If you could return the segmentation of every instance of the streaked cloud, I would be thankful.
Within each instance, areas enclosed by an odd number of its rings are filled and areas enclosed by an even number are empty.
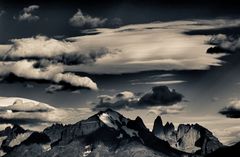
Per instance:
[[[91,46],[104,47],[108,49],[112,52],[116,52],[114,55],[104,56],[92,65],[80,65],[74,68],[77,69],[81,69],[81,71],[95,73],[125,73],[141,71],[156,70],[172,70],[207,69],[210,65],[221,66],[221,61],[217,58],[222,55],[218,54],[211,55],[205,53],[209,46],[204,42],[210,39],[210,36],[197,35],[193,36],[185,35],[183,32],[187,30],[194,30],[200,27],[206,28],[214,26],[204,25],[198,26],[199,21],[176,21],[174,22],[161,22],[142,24],[129,25],[113,29],[95,29],[100,34],[78,37],[73,37],[68,39],[79,43],[79,46]]]
[[[163,106],[151,107],[149,108],[149,112],[148,114],[162,115],[167,114],[178,114],[183,112],[186,106],[181,104],[174,104],[176,105],[168,106]]]
[[[134,82],[130,84],[135,85],[139,85],[143,84],[154,85],[165,85],[178,84],[186,82],[187,81],[179,80],[171,80],[167,81],[161,81],[147,82]]]

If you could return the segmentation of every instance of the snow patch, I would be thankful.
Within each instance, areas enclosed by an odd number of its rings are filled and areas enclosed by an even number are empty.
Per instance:
[[[27,133],[19,134],[17,135],[16,138],[13,139],[9,144],[10,147],[13,147],[17,145],[21,144],[21,142],[22,142],[28,138],[32,133],[33,132],[25,132]]]
[[[114,121],[113,117],[112,117],[106,113],[101,113],[103,114],[99,115],[99,119],[105,124],[109,127],[113,128],[117,130],[118,128],[118,127]]]
[[[120,133],[118,137],[116,138],[119,139],[123,138],[123,134]]]
[[[83,153],[83,157],[87,157],[91,152],[91,145],[87,145],[86,147],[85,145],[85,151]]]

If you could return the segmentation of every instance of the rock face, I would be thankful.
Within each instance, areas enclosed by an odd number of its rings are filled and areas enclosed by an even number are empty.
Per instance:
[[[5,138],[2,145],[9,149],[2,149],[4,155],[8,157],[33,157],[37,156],[42,157],[50,157],[54,156],[63,157],[69,156],[74,157],[93,157],[97,156],[106,157],[110,156],[115,157],[126,157],[130,156],[147,157],[176,157],[201,156],[219,148],[220,142],[206,129],[198,125],[179,125],[177,131],[172,123],[167,123],[163,125],[161,117],[157,117],[154,123],[154,127],[152,132],[147,128],[140,117],[138,117],[134,120],[129,119],[110,109],[100,112],[85,120],[80,121],[74,124],[69,125],[55,124],[47,128],[41,132],[34,132],[22,129],[19,125],[12,128],[8,128],[4,131],[0,132]],[[182,152],[190,149],[194,154]],[[6,142],[10,139],[16,142]],[[28,132],[28,136],[21,136],[26,134]],[[195,147],[199,149],[191,150]]]
[[[14,156],[14,155],[10,155],[13,151],[20,152],[15,154],[15,156],[20,156],[17,154],[21,154],[23,151],[22,147],[26,147],[29,146],[34,145],[38,146],[42,151],[42,149],[39,144],[42,144],[50,142],[50,140],[48,136],[46,134],[23,129],[23,128],[18,125],[15,125],[11,127],[8,127],[4,130],[0,132],[1,143],[0,152],[1,157],[7,153],[9,153],[5,156]],[[24,151],[26,152],[30,151],[28,150],[29,151]]]
[[[180,124],[176,131],[173,124],[168,122],[164,126],[160,117],[157,117],[155,120],[153,129],[153,133],[159,138],[166,141],[173,147],[179,150],[185,151],[186,152],[198,154],[203,155],[205,155],[210,153],[221,147],[222,147],[222,145],[219,141],[210,131],[203,127],[197,124],[193,125],[187,124]]]

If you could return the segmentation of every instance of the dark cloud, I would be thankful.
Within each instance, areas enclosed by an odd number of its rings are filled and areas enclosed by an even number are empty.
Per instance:
[[[219,113],[226,116],[226,117],[233,118],[240,118],[240,101],[236,100],[233,101],[232,102],[231,100],[230,105],[227,106],[220,110]]]
[[[177,92],[173,89],[173,90],[170,89],[166,86],[157,86],[152,88],[152,92],[146,94],[140,98],[139,103],[143,105],[149,105],[153,106],[158,105],[163,105],[165,106],[172,105],[174,104],[182,101],[183,95]]]
[[[31,5],[29,6],[24,8],[22,12],[17,18],[19,21],[35,21],[39,20],[39,16],[35,15],[33,15],[33,12],[38,9],[39,9],[39,6],[37,5]]]
[[[229,52],[229,51],[217,46],[213,46],[215,47],[211,47],[207,49],[207,53],[210,54],[224,53]]]
[[[219,35],[213,35],[211,39],[208,42],[208,44],[214,45],[216,46],[208,48],[207,53],[211,54],[218,53],[227,53],[232,54],[238,52],[240,49],[240,39],[235,33],[234,37],[233,35],[217,34]]]
[[[172,106],[175,104],[182,101],[183,95],[179,93],[178,94],[175,90],[171,90],[166,86],[155,86],[157,87],[153,87],[152,92],[146,94],[141,97],[140,97],[133,93],[128,91],[120,92],[113,96],[106,95],[102,95],[98,97],[100,101],[99,102],[95,107],[94,110],[96,110],[104,108],[123,109],[130,108],[148,108],[150,107],[153,112],[169,113],[175,113],[178,111],[184,110],[182,106]],[[152,108],[151,107],[157,107],[159,108]]]

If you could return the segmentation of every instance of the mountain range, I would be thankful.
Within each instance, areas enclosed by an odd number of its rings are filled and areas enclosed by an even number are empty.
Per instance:
[[[82,120],[74,124],[65,125],[61,124],[54,124],[51,126],[46,128],[41,132],[27,130],[18,125],[13,125],[12,127],[8,127],[4,130],[0,131],[0,155],[8,157],[91,157],[146,157],[201,157],[205,156],[210,157],[229,156],[233,157],[240,153],[240,142],[232,146],[225,146],[206,128],[198,124],[181,124],[176,128],[172,123],[168,122],[164,125],[160,116],[155,119],[152,131],[147,128],[140,117],[138,117],[134,120],[125,117],[119,113],[111,109],[104,110],[106,111],[101,111],[85,120]]]

